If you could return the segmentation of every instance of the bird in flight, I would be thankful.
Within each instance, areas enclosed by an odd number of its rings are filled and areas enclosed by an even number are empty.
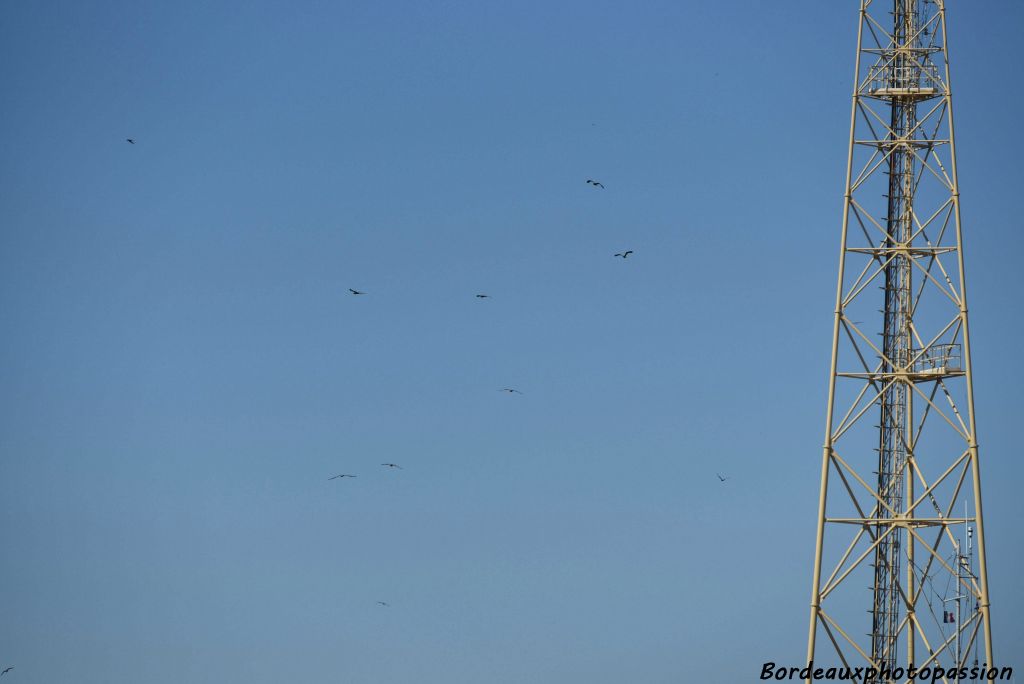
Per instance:
[[[13,669],[13,667],[8,667],[1,672],[0,671],[0,676],[4,675],[5,674]]]
[[[730,477],[724,477],[720,474],[716,472],[716,475],[721,482],[725,482],[727,480],[732,478]]]
[[[349,287],[349,291],[354,295],[362,295],[366,293],[361,291],[360,291],[350,288]]]
[[[380,465],[391,468],[403,469],[402,467],[394,463],[383,463]]]
[[[475,294],[476,298],[490,298],[490,295],[484,294]]]
[[[338,475],[328,478],[328,480],[338,479],[339,478],[353,478],[357,477],[356,475],[348,474],[338,474]]]
[[[589,179],[585,182],[592,185],[595,187],[599,187],[603,189],[604,189],[605,186],[600,182],[595,180]]]
[[[512,388],[502,388],[502,389],[498,391],[501,391],[509,393],[514,393],[523,394],[522,392],[516,389]]]
[[[612,256],[616,257],[620,257],[624,259],[627,258],[630,254],[634,253],[633,250],[626,250],[625,252],[621,253],[617,253]]]
[[[382,601],[377,601],[376,603],[382,606],[386,607],[390,607],[390,604],[387,603]]]
[[[135,144],[135,140],[130,138],[126,138],[126,141],[129,143],[134,145]],[[0,673],[1,676],[3,674],[1,673]]]

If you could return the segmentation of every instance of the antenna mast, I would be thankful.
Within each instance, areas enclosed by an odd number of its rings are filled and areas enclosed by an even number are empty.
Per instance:
[[[811,603],[807,658],[817,666],[866,667],[865,684],[905,680],[910,667],[964,668],[968,653],[982,643],[988,664],[993,664],[979,464],[975,423],[961,225],[948,60],[945,0],[861,0],[838,280]],[[944,636],[942,622],[923,598],[925,580],[945,574],[967,600],[968,611],[949,636]],[[954,525],[969,525],[976,531],[978,573],[963,572]],[[869,619],[850,607],[864,604],[863,587],[870,588]],[[947,562],[955,549],[955,568]]]

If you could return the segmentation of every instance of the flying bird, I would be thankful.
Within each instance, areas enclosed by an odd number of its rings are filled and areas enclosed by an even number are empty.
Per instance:
[[[377,601],[376,603],[382,606],[386,607],[390,607],[390,604],[382,601]]]
[[[500,391],[511,393],[514,393],[523,394],[522,392],[516,389],[512,388],[502,388]]]
[[[348,474],[341,474],[328,478],[328,480],[331,480],[341,478],[353,478],[357,477],[356,475]]]
[[[475,294],[476,298],[490,298],[490,296],[486,294]]]
[[[720,474],[716,472],[716,475],[721,482],[725,482],[727,480],[732,478],[730,477],[724,477]]]
[[[391,468],[403,469],[402,467],[394,463],[383,463],[380,465]]]
[[[365,292],[354,290],[356,289],[349,288],[349,291],[354,295],[361,295],[365,294]]]
[[[599,187],[603,189],[604,189],[605,186],[600,182],[595,180],[589,179],[585,182],[592,185],[595,187]]]
[[[622,253],[617,253],[612,256],[616,257],[620,257],[624,259],[628,257],[630,254],[634,253],[633,250],[628,250]]]
[[[126,138],[126,141],[129,143],[134,145],[135,144],[135,140],[130,138]],[[1,673],[0,673],[1,676],[3,674]]]
[[[0,671],[0,676],[4,675],[5,674],[13,669],[13,665],[12,667],[8,667],[1,672]]]

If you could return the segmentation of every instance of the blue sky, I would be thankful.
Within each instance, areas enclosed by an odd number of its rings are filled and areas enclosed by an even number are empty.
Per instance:
[[[8,4],[0,12],[0,70],[6,95],[0,136],[0,421],[0,664],[16,666],[17,682],[602,683],[754,680],[763,661],[798,662],[804,655],[855,38],[857,2],[731,2],[347,2],[55,2]],[[1022,462],[1013,436],[1021,413],[1020,312],[1019,151],[1019,2],[949,3],[954,92],[996,650],[1004,654],[1024,643]]]

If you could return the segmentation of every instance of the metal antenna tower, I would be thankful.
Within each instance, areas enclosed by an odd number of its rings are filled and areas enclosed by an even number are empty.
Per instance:
[[[945,0],[861,0],[841,243],[807,653],[816,666],[872,667],[879,673],[854,679],[867,684],[909,680],[900,668],[970,667],[966,654],[981,645],[988,664],[993,664],[979,464],[975,420],[946,28]],[[949,635],[925,588],[951,581],[969,606]],[[970,523],[976,532],[977,573],[963,569],[958,551],[967,544],[956,535]]]

